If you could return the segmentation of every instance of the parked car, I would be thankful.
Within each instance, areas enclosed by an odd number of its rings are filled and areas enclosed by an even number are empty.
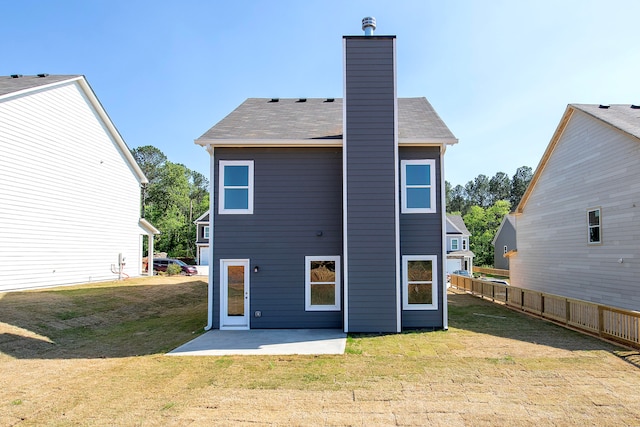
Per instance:
[[[509,286],[509,284],[506,280],[498,279],[487,277],[481,279],[483,280],[504,285]]]
[[[153,263],[153,267],[154,271],[165,272],[167,271],[167,267],[171,264],[176,264],[181,267],[182,274],[188,275],[192,275],[197,274],[197,268],[194,266],[188,265],[182,261],[177,259],[165,258],[155,258]]]

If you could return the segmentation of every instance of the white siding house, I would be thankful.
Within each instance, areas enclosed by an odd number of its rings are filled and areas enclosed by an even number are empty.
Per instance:
[[[471,235],[464,222],[463,218],[460,215],[446,214],[446,245],[447,257],[446,272],[450,275],[453,271],[460,270],[465,270],[472,274],[473,271],[473,259],[474,255],[469,246],[469,239]]]
[[[517,251],[510,259],[511,283],[516,286],[631,310],[640,310],[640,107],[627,105],[569,105],[517,209]]]
[[[141,264],[143,236],[148,236],[151,248],[156,229],[140,217],[140,188],[147,180],[121,137],[83,76],[39,76],[0,76],[0,291],[110,280],[142,274]]]

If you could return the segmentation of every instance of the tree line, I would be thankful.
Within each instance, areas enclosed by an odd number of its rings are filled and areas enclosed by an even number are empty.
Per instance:
[[[162,232],[154,239],[154,248],[156,252],[165,252],[171,257],[183,257],[194,258],[196,254],[195,242],[197,229],[193,221],[209,209],[208,179],[200,173],[192,170],[181,164],[170,162],[162,151],[153,146],[147,145],[130,150],[133,156],[149,181],[142,191],[143,216]]]
[[[470,239],[470,249],[474,254],[474,265],[493,265],[494,249],[491,243],[504,216],[517,207],[533,176],[532,167],[522,166],[517,169],[515,174],[510,178],[505,172],[498,172],[491,178],[481,174],[463,186],[459,185],[452,187],[450,183],[446,181],[446,193],[447,213],[460,214],[471,234]]]
[[[193,221],[209,209],[208,180],[205,176],[178,163],[171,162],[163,152],[155,147],[148,145],[130,150],[149,182],[143,190],[143,216],[162,232],[155,239],[155,251],[165,252],[172,257],[195,257],[196,253],[195,241],[197,229]],[[446,194],[447,212],[461,214],[471,234],[469,247],[475,254],[474,265],[493,265],[493,248],[491,243],[503,217],[519,203],[532,177],[532,167],[521,166],[511,178],[505,172],[498,172],[491,178],[481,174],[466,184],[453,186],[446,181]]]

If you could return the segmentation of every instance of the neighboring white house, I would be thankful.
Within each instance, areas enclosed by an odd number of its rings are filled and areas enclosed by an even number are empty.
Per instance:
[[[469,238],[471,234],[467,228],[461,216],[452,214],[447,214],[446,234],[447,246],[447,273],[450,274],[454,271],[459,270],[465,270],[473,273],[473,260],[474,254],[469,248]]]
[[[0,291],[13,290],[109,280],[137,276],[142,274],[143,236],[148,236],[149,246],[153,251],[153,235],[159,233],[150,223],[140,218],[141,204],[140,187],[148,181],[83,75],[42,75],[36,76],[0,76]]]
[[[510,257],[510,276],[512,285],[615,307],[640,311],[640,105],[595,105],[573,104],[568,106],[517,209],[517,252]]]

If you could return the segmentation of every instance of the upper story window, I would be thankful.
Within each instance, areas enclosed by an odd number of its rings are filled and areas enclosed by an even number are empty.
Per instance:
[[[451,249],[452,251],[456,251],[459,250],[459,240],[457,239],[452,239],[451,242]]]
[[[508,248],[507,245],[504,245],[503,250],[503,254],[505,254],[508,252]]]
[[[340,256],[305,256],[305,309],[308,311],[336,311],[340,310]]]
[[[590,209],[587,211],[588,237],[588,244],[602,244],[601,221],[601,209],[599,208],[594,209]]]
[[[432,213],[436,212],[436,190],[435,167],[435,160],[431,159],[424,159],[420,160],[401,160],[401,189],[402,213]]]
[[[208,226],[204,226],[203,229],[203,238],[208,239],[209,239],[210,227]]]
[[[254,161],[219,161],[219,214],[253,214],[254,184]]]
[[[462,239],[462,250],[466,251],[467,249],[467,239]]]
[[[403,267],[403,309],[408,310],[434,310],[438,308],[437,295],[437,257],[432,255],[423,255],[419,256],[402,256]]]

